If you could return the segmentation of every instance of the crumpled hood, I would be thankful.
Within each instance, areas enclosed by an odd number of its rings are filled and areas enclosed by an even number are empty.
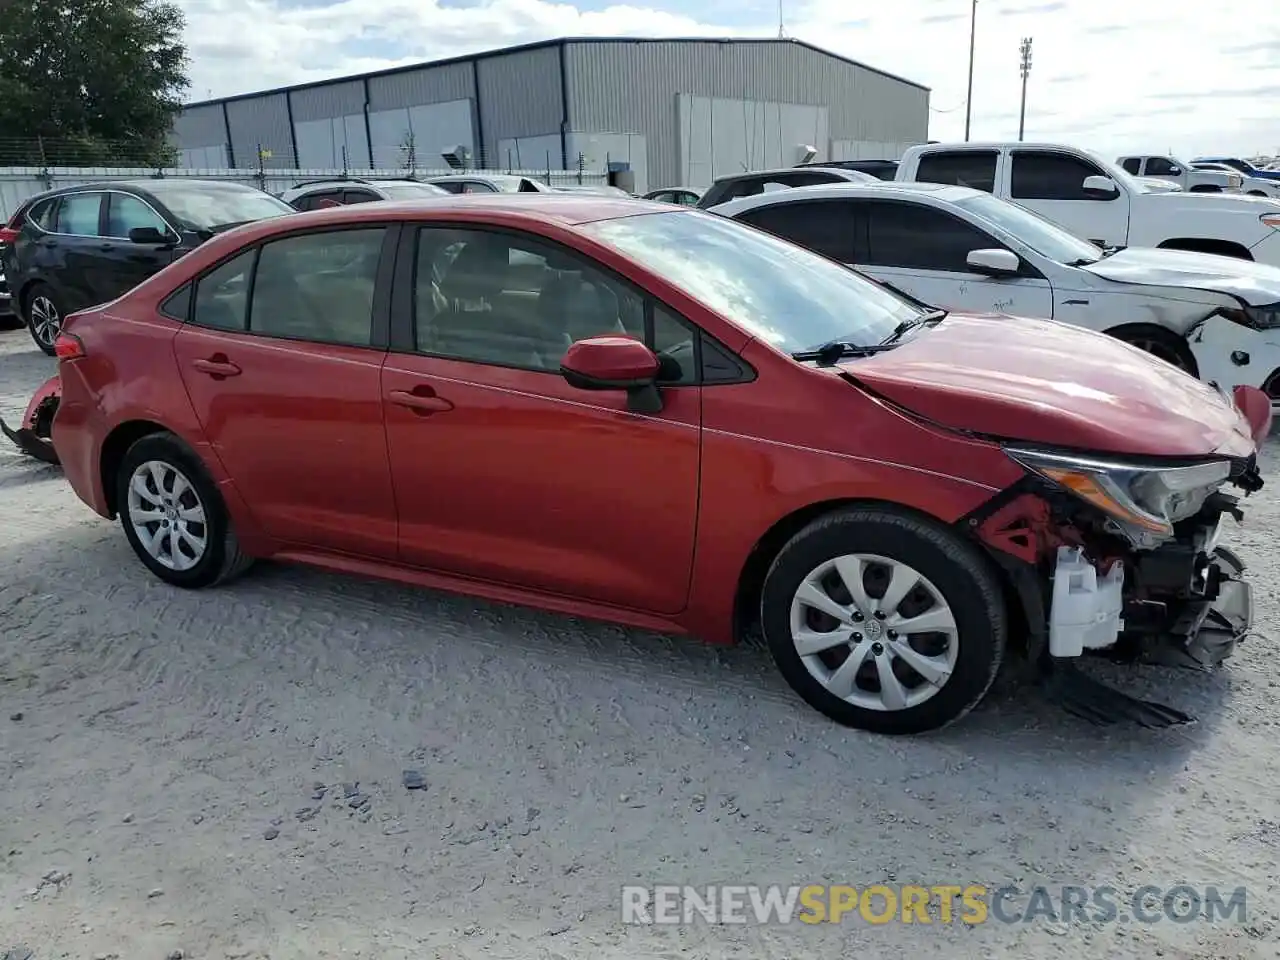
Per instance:
[[[1210,386],[1141,351],[1104,334],[1051,321],[997,316],[952,314],[932,329],[924,329],[895,350],[840,364],[841,372],[896,404],[944,426],[1000,438],[1101,453],[1136,456],[1195,457],[1217,453],[1246,457],[1255,450],[1248,422],[1235,405]]]
[[[1242,259],[1206,253],[1148,248],[1126,248],[1092,264],[1079,268],[1106,280],[1135,284],[1172,287],[1186,287],[1238,296],[1251,306],[1263,306],[1280,302],[1280,268]]]

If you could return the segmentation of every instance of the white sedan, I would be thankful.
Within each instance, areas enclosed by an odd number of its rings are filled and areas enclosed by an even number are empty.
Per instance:
[[[846,264],[921,301],[940,308],[1052,319],[1110,333],[1227,390],[1241,384],[1259,387],[1271,395],[1273,408],[1280,408],[1280,268],[1223,256],[1174,250],[1131,248],[1107,251],[1078,238],[1021,207],[972,188],[917,182],[848,184],[802,187],[741,198],[710,208],[710,212],[740,220]]]
[[[1280,198],[1280,181],[1245,175],[1241,174],[1243,178],[1243,183],[1240,191],[1246,195],[1263,196],[1274,198]],[[1217,172],[1242,173],[1223,163],[1202,161],[1193,161],[1191,165],[1197,169]]]

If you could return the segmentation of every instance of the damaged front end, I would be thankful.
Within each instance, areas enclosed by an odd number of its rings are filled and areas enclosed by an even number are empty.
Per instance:
[[[1120,459],[1008,446],[1005,453],[1027,470],[1027,477],[968,520],[971,529],[1012,575],[1031,622],[1031,654],[1052,694],[1073,712],[1100,724],[1128,718],[1148,726],[1164,726],[1192,719],[1171,708],[1130,698],[1074,671],[1073,664],[1085,653],[1100,653],[1122,660],[1163,663],[1206,669],[1223,662],[1253,629],[1253,600],[1240,558],[1218,543],[1226,515],[1242,520],[1238,497],[1223,490],[1234,485],[1245,497],[1263,486],[1255,456],[1210,458],[1176,463]]]
[[[0,418],[0,431],[29,456],[49,464],[58,465],[60,461],[51,441],[52,424],[61,396],[60,379],[56,375],[45,382],[32,398],[17,429],[12,429]]]

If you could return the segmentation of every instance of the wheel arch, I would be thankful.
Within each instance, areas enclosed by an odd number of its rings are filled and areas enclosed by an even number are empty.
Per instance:
[[[1164,326],[1147,322],[1122,323],[1101,332],[1131,344],[1129,337],[1155,339],[1160,340],[1179,354],[1187,371],[1198,378],[1200,374],[1196,360],[1185,338]]]
[[[109,516],[114,519],[118,514],[117,492],[115,478],[125,454],[132,445],[143,437],[160,433],[173,435],[179,442],[186,443],[180,437],[167,427],[157,422],[143,419],[134,419],[117,424],[104,439],[99,456],[99,475]]]
[[[1238,242],[1213,238],[1176,237],[1167,239],[1158,244],[1158,248],[1163,249],[1179,250],[1221,255],[1252,261],[1254,259],[1249,248]]]
[[[875,498],[857,498],[849,497],[818,501],[796,509],[776,521],[755,543],[744,562],[736,583],[733,612],[733,636],[740,641],[752,635],[758,630],[760,600],[765,578],[774,560],[788,541],[813,521],[837,511],[855,508],[879,509],[889,513],[908,516],[952,530],[959,536],[965,537],[964,530],[923,510],[892,501]],[[1006,567],[992,556],[986,545],[975,539],[971,540],[989,564],[1001,587],[1010,619],[1011,639],[1027,636],[1030,615],[1023,593]]]

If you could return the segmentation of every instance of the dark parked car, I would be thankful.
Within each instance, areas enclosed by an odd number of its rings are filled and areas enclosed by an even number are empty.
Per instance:
[[[0,262],[15,308],[39,347],[50,356],[64,317],[73,312],[114,300],[168,264],[221,231],[243,223],[296,212],[290,205],[256,188],[234,183],[172,178],[68,186],[36,195],[21,205],[0,233]]]
[[[888,159],[860,159],[858,160],[824,161],[812,161],[796,165],[800,167],[812,167],[816,166],[830,168],[848,169],[868,174],[882,180],[889,181],[895,180],[899,161]]]
[[[740,197],[756,195],[778,189],[846,182],[875,183],[877,178],[860,171],[825,166],[819,167],[778,169],[726,175],[716,179],[695,206],[706,209]]]

